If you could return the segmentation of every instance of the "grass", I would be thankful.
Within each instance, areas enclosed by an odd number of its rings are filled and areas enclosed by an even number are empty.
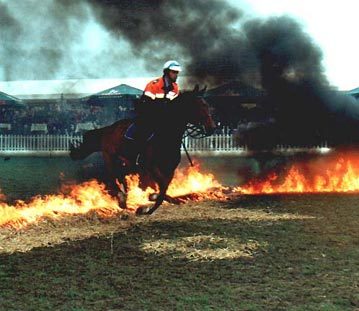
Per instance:
[[[295,196],[242,196],[226,202],[212,202],[192,203],[179,207],[164,207],[150,217],[116,219],[105,222],[77,219],[64,222],[46,222],[18,232],[2,229],[0,233],[0,310],[296,310],[359,310],[359,211],[357,207],[358,195]]]

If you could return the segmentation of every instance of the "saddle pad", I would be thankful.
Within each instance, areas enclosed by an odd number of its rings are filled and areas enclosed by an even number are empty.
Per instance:
[[[128,128],[125,133],[125,138],[132,140],[134,140],[136,131],[136,127],[134,123],[132,123]]]

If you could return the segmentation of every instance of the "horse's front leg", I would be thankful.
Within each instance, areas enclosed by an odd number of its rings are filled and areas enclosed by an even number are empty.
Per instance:
[[[151,214],[162,204],[166,197],[166,193],[169,185],[172,180],[174,173],[175,172],[167,173],[168,174],[163,173],[157,168],[158,169],[154,170],[153,175],[159,187],[159,193],[157,197],[153,206],[151,207],[141,207],[137,209],[136,214]]]
[[[172,197],[167,194],[165,194],[164,199],[164,201],[171,203],[169,204],[174,204],[178,205],[186,202],[186,199],[177,197]],[[149,196],[149,200],[152,201],[156,201],[159,195],[158,193],[153,193]]]

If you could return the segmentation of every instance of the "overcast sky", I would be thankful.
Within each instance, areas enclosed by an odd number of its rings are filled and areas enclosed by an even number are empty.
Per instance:
[[[287,14],[293,17],[303,25],[304,29],[313,39],[323,51],[323,64],[329,81],[340,89],[347,90],[359,87],[359,42],[358,38],[359,22],[358,14],[359,10],[359,0],[343,0],[339,1],[319,0],[243,0],[239,1],[233,0],[229,0],[233,4],[243,7],[243,1],[246,5],[246,14],[265,17],[273,15],[280,15]]]

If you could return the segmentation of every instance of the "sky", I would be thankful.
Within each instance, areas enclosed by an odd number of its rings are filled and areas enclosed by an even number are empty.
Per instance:
[[[86,1],[41,0],[42,6],[36,5],[38,0],[0,0],[0,81],[0,90],[13,95],[31,92],[35,93],[70,92],[92,93],[114,86],[122,81],[142,89],[148,79],[161,75],[161,63],[165,62],[153,53],[145,56],[154,59],[147,63],[132,50],[128,42],[116,33],[98,22],[98,17],[89,6],[85,5]],[[247,19],[251,18],[289,15],[302,25],[303,29],[321,49],[323,54],[322,63],[327,78],[332,86],[341,90],[349,90],[359,87],[359,44],[356,33],[359,28],[359,20],[356,16],[359,8],[359,1],[351,0],[333,1],[313,0],[227,0],[230,4],[241,9]],[[50,85],[39,82],[27,85],[17,82],[24,80],[56,80],[55,90],[49,91]],[[102,79],[102,83],[76,83],[76,79]],[[187,62],[179,55],[179,60],[183,62],[185,76]],[[69,80],[69,83],[61,84],[60,80]],[[2,65],[7,60],[7,67]],[[101,0],[91,0],[95,3]]]
[[[343,0],[339,1],[319,0],[246,0],[246,14],[264,17],[287,14],[293,17],[303,25],[304,29],[321,49],[323,53],[323,65],[328,79],[332,85],[337,87],[342,90],[350,90],[359,87],[359,42],[358,38],[359,22],[358,14],[359,10],[359,1],[355,0]],[[240,1],[231,0],[232,5],[242,6],[244,2]]]

